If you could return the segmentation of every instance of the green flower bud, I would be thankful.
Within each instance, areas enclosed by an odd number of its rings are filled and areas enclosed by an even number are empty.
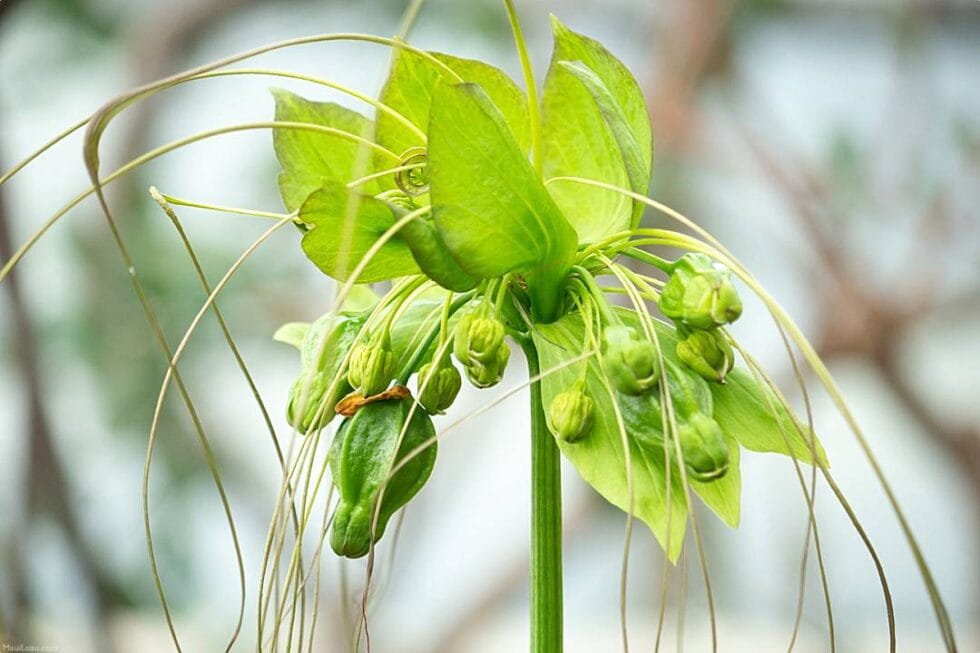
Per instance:
[[[336,403],[352,390],[344,378],[340,380],[335,391],[330,397],[325,397],[332,380],[332,375],[323,373],[316,373],[308,375],[301,375],[291,386],[286,409],[288,422],[302,434],[321,429],[329,423],[335,414],[334,407]]]
[[[611,382],[618,391],[630,395],[638,395],[648,391],[655,386],[660,377],[660,367],[655,346],[649,340],[638,338],[634,330],[625,326],[607,327],[603,333],[603,359]]]
[[[708,329],[733,322],[742,314],[742,304],[728,270],[714,264],[708,256],[701,254],[687,253],[678,260],[670,277],[662,292],[659,304],[662,313],[679,324],[696,329]]]
[[[591,430],[594,416],[594,403],[585,390],[584,384],[578,383],[570,390],[557,394],[549,404],[548,415],[551,429],[555,436],[561,440],[571,443],[576,442],[588,435]]]
[[[489,316],[479,309],[474,312],[468,313],[461,318],[456,330],[454,341],[454,353],[459,361],[466,367],[476,363],[489,364],[498,357],[497,351],[503,344],[505,332],[503,323],[495,317]]]
[[[732,370],[734,362],[734,355],[731,345],[725,335],[716,329],[710,330],[695,330],[679,341],[676,347],[676,352],[680,360],[699,375],[709,381],[724,382],[725,375]]]
[[[348,368],[348,383],[365,396],[369,396],[377,394],[385,390],[394,377],[397,362],[388,342],[383,342],[369,345],[360,344],[352,351]]]
[[[689,474],[695,481],[706,482],[721,478],[728,470],[730,453],[728,445],[718,424],[710,417],[699,411],[680,424],[679,437],[686,467]]]
[[[453,402],[460,391],[462,382],[460,372],[450,363],[437,364],[429,362],[421,368],[418,375],[419,402],[430,414],[443,413]]]
[[[353,389],[344,378],[340,379],[331,396],[327,395],[347,353],[362,327],[365,320],[360,316],[336,315],[328,314],[315,321],[306,331],[300,345],[302,370],[290,390],[286,411],[288,421],[302,434],[324,428],[334,416],[336,403]]]
[[[415,410],[410,422],[408,418],[413,401],[410,397],[366,404],[341,424],[332,442],[328,456],[332,479],[340,499],[331,527],[330,545],[337,554],[351,558],[363,557],[369,552],[371,544],[381,538],[392,515],[414,497],[429,477],[436,457],[435,429],[429,416],[423,410]],[[411,452],[428,443],[427,447],[410,459],[388,479],[389,472]],[[382,485],[385,489],[379,508],[377,504]],[[372,536],[372,526],[377,506],[377,523]]]
[[[487,388],[497,384],[501,380],[510,356],[510,350],[504,343],[497,347],[494,359],[485,363],[475,359],[473,363],[464,367],[467,377],[473,385],[479,388]]]

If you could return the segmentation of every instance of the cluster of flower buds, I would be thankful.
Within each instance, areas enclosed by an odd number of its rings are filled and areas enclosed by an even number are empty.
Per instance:
[[[485,388],[495,385],[501,380],[510,356],[510,350],[504,340],[505,330],[503,323],[493,314],[488,306],[484,305],[462,316],[457,327],[454,342],[454,354],[463,366],[468,379],[478,388]]]
[[[594,412],[594,403],[587,393],[584,382],[579,382],[570,390],[557,394],[552,400],[549,406],[548,415],[551,430],[558,439],[571,443],[577,442],[589,434],[592,427]]]
[[[621,325],[604,328],[602,346],[604,362],[613,386],[620,392],[630,395],[640,395],[652,389],[659,380],[661,372],[656,349],[653,343],[645,338],[638,337],[634,329]]]
[[[659,302],[660,311],[675,322],[680,338],[675,352],[685,365],[707,380],[722,382],[734,363],[732,347],[726,336],[717,328],[735,321],[742,313],[742,304],[729,271],[703,254],[687,253],[675,262],[669,279],[663,289]]]
[[[367,344],[359,344],[351,352],[348,368],[348,381],[352,387],[366,397],[381,393],[387,388],[395,375],[397,362],[391,349],[390,336],[385,332],[382,336]]]
[[[441,414],[452,405],[461,388],[462,383],[460,373],[447,358],[446,360],[437,362],[433,361],[426,364],[420,369],[418,375],[419,403],[431,414]]]

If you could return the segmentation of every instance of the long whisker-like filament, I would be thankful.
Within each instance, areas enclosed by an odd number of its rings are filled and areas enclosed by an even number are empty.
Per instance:
[[[25,158],[0,175],[0,187],[40,156],[69,136],[83,128],[89,121],[91,117],[87,117],[68,127]]]
[[[101,188],[115,181],[137,168],[163,155],[190,144],[217,136],[239,132],[268,129],[292,129],[330,135],[362,144],[388,157],[396,162],[400,160],[398,156],[386,149],[364,138],[345,131],[313,124],[282,121],[264,121],[222,127],[185,137],[149,151],[127,163],[100,180],[71,200],[43,223],[0,269],[0,283],[8,275],[10,271],[50,228],[69,211],[91,195],[100,193]]]

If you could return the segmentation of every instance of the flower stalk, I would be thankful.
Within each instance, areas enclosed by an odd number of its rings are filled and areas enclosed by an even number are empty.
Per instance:
[[[532,491],[530,569],[530,652],[535,653],[560,653],[563,647],[562,544],[561,484],[559,450],[547,426],[540,382],[535,380],[531,385],[531,487]],[[537,350],[530,339],[520,339],[526,359],[530,378],[535,379],[540,373]]]

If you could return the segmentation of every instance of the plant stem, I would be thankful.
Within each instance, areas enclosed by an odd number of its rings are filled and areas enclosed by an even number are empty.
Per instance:
[[[536,381],[531,384],[531,431],[532,467],[531,476],[532,496],[530,567],[530,649],[532,653],[561,653],[563,646],[562,550],[561,484],[559,451],[546,423],[540,382]],[[536,349],[529,338],[520,342],[527,360],[529,375],[533,378],[539,375],[540,368]]]

